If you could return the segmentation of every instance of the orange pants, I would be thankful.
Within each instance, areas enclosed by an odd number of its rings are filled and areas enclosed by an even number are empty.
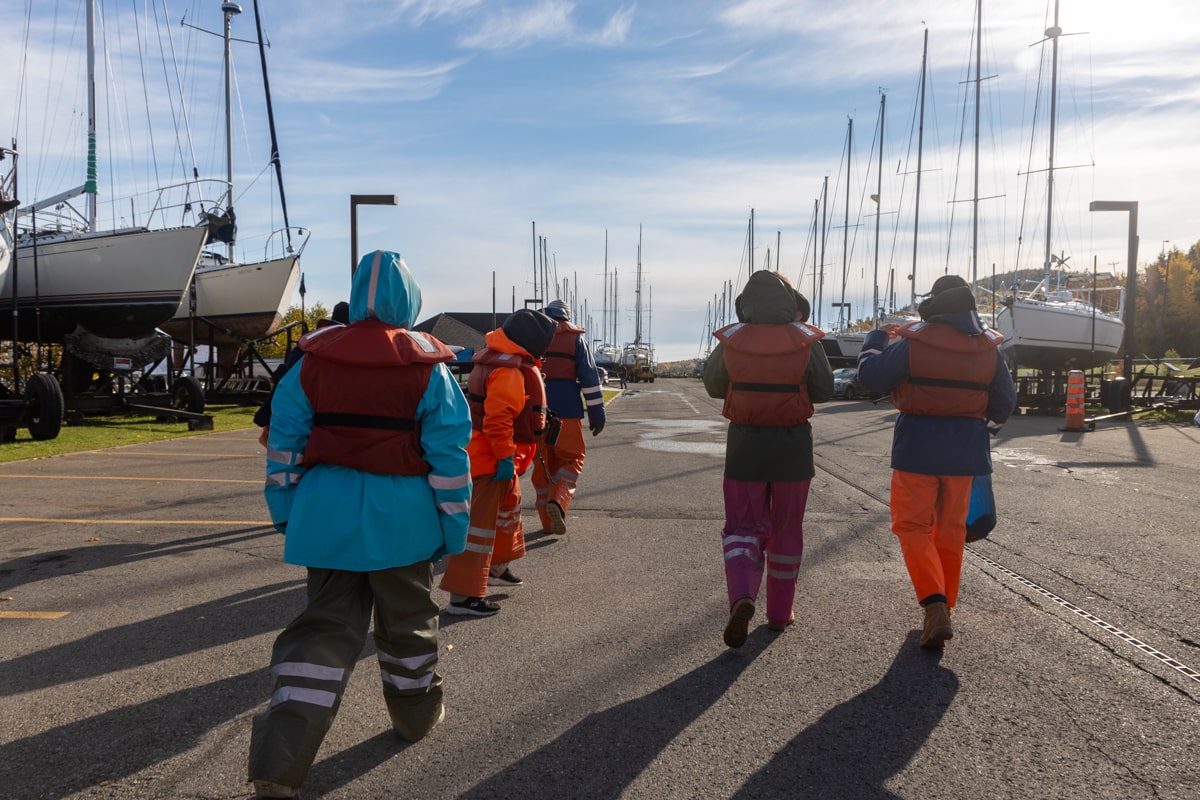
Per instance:
[[[554,447],[539,443],[537,458],[532,468],[532,481],[536,495],[536,508],[544,530],[551,530],[551,521],[547,513],[547,502],[557,503],[565,516],[571,504],[586,455],[586,447],[581,419],[562,419],[561,433]]]
[[[919,601],[934,595],[945,595],[949,607],[954,607],[958,593],[966,533],[966,523],[972,480],[971,476],[929,475],[893,470],[891,489],[891,513],[893,533],[898,537],[907,570]]]
[[[525,548],[521,514],[520,476],[514,476],[510,481],[495,481],[492,474],[473,478],[469,525],[465,551],[449,557],[440,585],[444,591],[469,597],[486,597],[488,574],[492,563],[505,564],[525,556]]]

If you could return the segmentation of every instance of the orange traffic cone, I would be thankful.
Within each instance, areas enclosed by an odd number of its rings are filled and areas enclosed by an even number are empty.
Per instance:
[[[1084,373],[1080,370],[1071,370],[1068,375],[1068,381],[1066,395],[1066,420],[1063,431],[1085,431],[1085,394]]]

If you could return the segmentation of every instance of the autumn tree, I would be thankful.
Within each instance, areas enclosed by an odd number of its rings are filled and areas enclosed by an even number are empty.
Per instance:
[[[1200,287],[1200,241],[1185,251],[1174,249],[1160,254],[1154,262],[1146,265],[1138,277],[1136,305],[1135,336],[1136,357],[1144,354],[1160,357],[1173,350],[1189,358],[1200,356]]]
[[[317,302],[310,306],[306,307],[302,314],[300,306],[291,306],[284,315],[279,330],[284,332],[279,333],[268,342],[263,343],[257,348],[264,358],[282,358],[286,356],[289,344],[293,345],[304,332],[315,329],[318,321],[330,317],[330,310],[321,303]]]

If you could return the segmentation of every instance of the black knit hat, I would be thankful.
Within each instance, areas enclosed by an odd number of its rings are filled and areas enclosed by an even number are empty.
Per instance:
[[[557,330],[557,322],[541,312],[529,309],[519,309],[506,319],[501,328],[508,338],[526,351],[535,358],[541,358],[550,344]]]

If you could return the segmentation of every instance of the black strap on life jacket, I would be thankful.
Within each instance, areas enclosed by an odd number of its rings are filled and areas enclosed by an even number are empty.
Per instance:
[[[546,357],[557,357],[559,358],[574,359],[576,354],[572,353],[553,351],[548,351],[543,355]]]
[[[915,385],[919,385],[982,391],[986,392],[990,390],[989,384],[978,382],[948,379],[915,376],[908,376],[908,382]]]
[[[732,382],[731,388],[738,391],[762,392],[785,393],[798,393],[802,387],[798,384],[753,383],[751,382]]]
[[[315,412],[313,421],[314,425],[379,429],[393,431],[414,431],[416,428],[414,419],[406,418],[353,413]]]

